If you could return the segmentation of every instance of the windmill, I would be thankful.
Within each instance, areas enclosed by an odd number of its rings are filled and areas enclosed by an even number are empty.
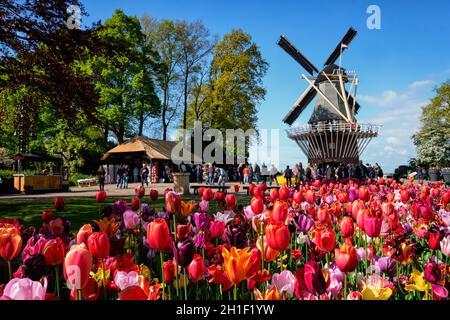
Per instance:
[[[316,98],[314,109],[307,125],[293,127],[287,131],[289,138],[295,141],[307,157],[309,162],[314,164],[329,163],[358,163],[360,156],[374,137],[378,136],[380,126],[369,124],[358,124],[355,117],[361,107],[356,100],[358,82],[358,78],[355,72],[349,72],[341,66],[341,55],[347,48],[358,32],[350,27],[345,35],[324,63],[324,67],[320,72],[283,34],[277,43],[283,49],[309,73],[309,77],[302,73],[301,77],[307,82],[308,86],[283,121],[291,126],[311,102]],[[339,58],[339,65],[335,64]],[[350,83],[350,89],[346,88]]]

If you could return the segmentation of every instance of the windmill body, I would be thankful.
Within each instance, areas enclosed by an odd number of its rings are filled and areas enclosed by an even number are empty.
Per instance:
[[[304,110],[315,98],[315,105],[311,116],[307,124],[294,126],[287,131],[289,138],[295,141],[308,158],[308,163],[319,164],[358,163],[360,157],[372,138],[378,136],[380,126],[369,124],[359,124],[355,119],[360,107],[356,99],[358,81],[357,74],[348,72],[343,67],[334,64],[356,35],[356,31],[351,27],[327,60],[322,71],[318,70],[298,49],[293,46],[285,36],[281,36],[278,44],[308,72],[309,76],[302,74],[302,78],[307,82],[308,86],[283,121],[291,126]]]

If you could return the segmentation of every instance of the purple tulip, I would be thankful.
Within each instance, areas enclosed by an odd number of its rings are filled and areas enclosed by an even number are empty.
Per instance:
[[[140,221],[140,219],[137,213],[132,210],[128,210],[124,212],[123,217],[124,224],[126,229],[131,230],[136,228]]]
[[[200,212],[207,213],[209,212],[209,202],[204,200],[202,200],[199,204],[199,206]]]
[[[194,242],[195,247],[200,248],[204,248],[205,244],[206,241],[204,232],[201,231],[196,235],[195,240],[195,244]]]
[[[375,257],[374,260],[373,268],[375,272],[379,274],[383,273],[388,275],[389,276],[393,276],[396,272],[396,261],[390,257],[384,256],[382,257]]]
[[[114,205],[113,208],[113,213],[114,213],[119,216],[123,216],[121,215],[128,209],[128,205],[127,205],[126,201],[121,200],[117,200]]]
[[[349,200],[350,202],[354,202],[353,201],[358,199],[358,193],[356,189],[352,188],[348,191]]]
[[[202,230],[209,228],[209,218],[207,213],[201,212],[197,212],[193,215],[195,226],[199,229],[204,229]]]
[[[194,244],[191,239],[187,238],[186,238],[182,240],[178,240],[175,244],[174,242],[172,248],[174,257],[178,265],[182,267],[187,267],[191,262],[193,258],[194,252]]]
[[[239,248],[243,246],[244,239],[246,234],[245,229],[242,225],[238,224],[231,224],[226,227],[226,228],[222,238],[223,241],[228,243],[232,246]]]
[[[297,221],[293,220],[295,225],[298,230],[299,231],[303,233],[308,233],[308,232],[312,227],[314,224],[314,219],[306,215],[302,214],[300,214],[297,219]]]

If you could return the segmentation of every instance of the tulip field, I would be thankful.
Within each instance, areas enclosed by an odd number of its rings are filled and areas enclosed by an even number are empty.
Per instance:
[[[39,220],[28,221],[21,217],[11,218],[12,213],[0,211],[0,300],[289,300],[447,300],[450,286],[450,189],[442,184],[408,180],[380,179],[376,181],[315,181],[291,187],[270,188],[264,184],[249,186],[250,198],[237,193],[214,192],[209,187],[200,188],[198,197],[185,197],[167,188],[162,195],[153,189],[136,188],[132,200],[111,199],[101,190],[79,214],[71,208],[77,206],[76,202],[59,196],[52,200],[52,207],[39,212]],[[76,216],[77,224],[71,224],[70,219]]]

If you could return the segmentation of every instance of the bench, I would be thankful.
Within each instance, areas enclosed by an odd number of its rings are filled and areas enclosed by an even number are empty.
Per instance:
[[[194,195],[198,194],[198,189],[202,187],[204,188],[208,188],[224,192],[226,195],[228,188],[229,190],[229,186],[219,186],[201,185],[191,185],[190,188],[192,188],[194,191]]]
[[[84,187],[97,186],[98,184],[97,180],[93,178],[89,178],[91,179],[78,179],[77,182],[79,187]]]
[[[280,189],[280,186],[267,186],[267,190],[274,189],[272,188]],[[249,186],[243,186],[243,189],[247,191],[247,195],[251,195],[249,193]]]

